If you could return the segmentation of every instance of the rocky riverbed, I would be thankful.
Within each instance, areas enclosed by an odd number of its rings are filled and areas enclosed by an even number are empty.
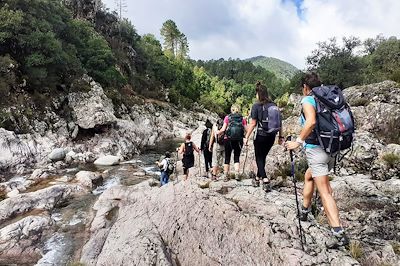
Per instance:
[[[165,150],[174,151],[177,145],[173,138],[182,136],[187,129],[195,129],[194,140],[198,144],[204,120],[213,114],[181,111],[165,103],[151,102],[116,111],[99,86],[89,79],[91,90],[85,93],[69,95],[67,102],[72,111],[71,121],[52,113],[41,121],[34,121],[34,132],[21,135],[0,128],[0,264],[51,265],[66,265],[79,262],[85,265],[333,265],[398,265],[400,261],[400,147],[398,137],[400,101],[396,95],[400,95],[400,90],[395,82],[387,82],[361,87],[347,88],[345,93],[353,107],[357,128],[353,150],[340,163],[332,184],[342,220],[352,241],[348,249],[326,250],[323,243],[329,234],[325,216],[317,199],[313,215],[302,224],[305,234],[305,252],[301,249],[297,222],[294,192],[290,177],[288,153],[278,144],[273,147],[267,159],[266,170],[273,179],[273,191],[267,194],[259,188],[252,188],[249,173],[255,169],[252,144],[242,152],[241,161],[245,163],[243,181],[211,181],[199,176],[198,164],[204,164],[196,155],[196,165],[191,171],[192,179],[181,182],[181,166],[179,161],[177,180],[159,188],[154,178],[157,174],[153,164]],[[298,132],[297,120],[299,96],[291,95],[290,102],[294,108],[285,122],[285,135]],[[299,179],[306,166],[301,150],[296,157],[296,174]]]

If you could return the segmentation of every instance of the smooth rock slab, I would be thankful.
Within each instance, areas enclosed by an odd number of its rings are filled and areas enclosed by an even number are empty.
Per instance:
[[[0,202],[0,224],[4,221],[16,215],[23,214],[35,209],[51,210],[56,206],[62,203],[66,200],[73,196],[73,195],[82,191],[82,187],[75,185],[54,185],[54,186],[33,192],[16,195],[16,196],[12,198],[8,198]]]
[[[314,251],[314,255],[305,254],[300,247],[296,224],[296,212],[294,196],[277,192],[265,194],[262,189],[245,186],[236,187],[226,195],[206,189],[202,189],[192,181],[171,183],[161,188],[152,188],[141,185],[127,188],[115,187],[104,193],[95,205],[97,212],[92,229],[92,237],[83,250],[81,261],[87,265],[231,265],[355,265],[358,263],[343,251],[328,251],[324,249],[324,240],[329,233],[327,230],[310,225],[305,228],[306,234],[311,227],[316,240],[309,238],[310,246]],[[99,219],[115,221],[101,223]],[[118,204],[118,210],[113,213],[116,209],[114,204]],[[98,243],[104,243],[103,247]]]
[[[120,157],[111,155],[109,155],[101,157],[94,161],[95,166],[96,165],[105,166],[109,166],[118,165],[120,162]]]
[[[22,219],[17,222],[0,229],[0,264],[14,262],[31,264],[37,261],[41,255],[41,251],[38,245],[42,239],[42,234],[54,224],[50,217],[46,216],[29,216]]]

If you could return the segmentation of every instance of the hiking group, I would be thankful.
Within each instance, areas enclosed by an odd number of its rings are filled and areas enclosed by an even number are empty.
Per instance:
[[[194,152],[199,153],[199,167],[201,151],[204,156],[206,175],[215,181],[219,176],[225,180],[232,178],[240,179],[240,164],[239,160],[242,149],[247,147],[253,132],[254,158],[258,171],[252,175],[252,182],[254,186],[260,186],[267,192],[271,190],[270,179],[265,170],[266,158],[278,135],[278,144],[283,146],[290,152],[292,177],[295,187],[296,198],[300,231],[301,231],[301,221],[307,221],[311,207],[314,190],[318,190],[331,230],[331,236],[326,242],[327,248],[336,248],[347,245],[349,241],[340,222],[338,210],[329,179],[329,173],[336,163],[341,151],[351,148],[354,130],[354,119],[341,91],[337,86],[323,86],[316,73],[307,73],[302,77],[300,86],[304,97],[301,101],[302,110],[299,122],[302,127],[300,134],[294,141],[289,135],[285,141],[282,131],[282,118],[279,108],[270,99],[266,86],[258,82],[255,88],[257,102],[252,106],[248,122],[240,113],[240,107],[236,105],[231,106],[231,113],[220,119],[213,125],[208,119],[205,124],[206,128],[203,132],[200,147],[198,147],[192,142],[190,133],[186,133],[185,140],[178,149],[178,153],[182,155],[183,170],[186,180],[189,175],[189,169],[194,166]],[[308,165],[304,178],[303,203],[298,202],[296,182],[294,171],[293,150],[304,149]],[[167,151],[166,159],[158,165],[162,167],[161,184],[166,184],[171,173],[169,165],[170,155]],[[233,151],[234,170],[232,174],[230,171],[230,164]],[[245,163],[248,155],[246,150]],[[224,173],[220,173],[222,167]]]

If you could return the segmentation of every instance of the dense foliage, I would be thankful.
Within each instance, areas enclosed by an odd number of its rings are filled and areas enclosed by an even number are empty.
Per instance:
[[[323,82],[327,84],[336,84],[345,88],[353,85],[377,82],[388,79],[400,82],[400,40],[395,37],[386,38],[378,36],[374,39],[368,39],[362,42],[361,40],[355,37],[343,38],[343,42],[340,46],[335,38],[333,38],[326,42],[318,43],[318,47],[307,59],[308,70],[318,72]]]
[[[103,8],[95,12],[95,17],[86,20],[82,19],[82,13],[75,9],[80,5],[72,5],[71,10],[64,6],[62,0],[6,0],[0,9],[0,94],[7,96],[22,88],[26,92],[38,96],[37,102],[43,103],[43,95],[54,95],[80,89],[74,82],[86,73],[102,84],[107,94],[118,105],[122,103],[128,105],[134,103],[133,99],[139,95],[163,100],[167,99],[180,106],[188,108],[192,107],[194,102],[198,102],[207,108],[221,113],[228,111],[231,104],[238,103],[246,109],[254,99],[254,83],[260,79],[270,88],[273,96],[280,96],[283,82],[261,67],[256,67],[249,62],[238,60],[221,60],[205,62],[195,62],[187,59],[189,47],[185,34],[181,32],[172,20],[167,20],[160,30],[164,40],[163,45],[152,35],[139,36],[131,23],[124,19],[120,20],[117,15],[109,12]],[[79,19],[73,18],[79,14]]]
[[[52,97],[87,88],[78,81],[85,72],[103,85],[106,93],[118,107],[122,102],[127,106],[136,103],[138,98],[145,97],[171,101],[181,107],[190,108],[197,102],[210,110],[225,114],[233,103],[239,104],[246,113],[254,100],[256,81],[260,80],[269,88],[270,96],[283,106],[289,94],[298,88],[301,73],[294,73],[286,63],[262,57],[253,58],[248,60],[230,59],[226,60],[195,61],[188,59],[189,45],[185,34],[180,31],[174,21],[167,20],[160,30],[163,40],[163,45],[152,35],[138,36],[133,25],[126,19],[119,19],[117,15],[103,8],[87,13],[75,9],[87,3],[83,0],[78,4],[66,7],[63,0],[3,0],[0,5],[0,109],[0,126],[8,119],[4,112],[10,113],[20,109],[11,106],[26,106],[21,116],[23,119],[37,113],[36,107],[51,108]],[[363,42],[353,37],[343,39],[342,46],[334,39],[318,44],[318,48],[307,58],[308,70],[318,71],[324,83],[335,83],[344,87],[390,79],[400,82],[400,40],[394,37],[387,39],[380,36]],[[284,72],[293,77],[289,81],[272,72],[277,69],[277,65],[282,66]],[[18,122],[15,114],[12,120],[14,124]],[[85,18],[90,13],[95,17]]]

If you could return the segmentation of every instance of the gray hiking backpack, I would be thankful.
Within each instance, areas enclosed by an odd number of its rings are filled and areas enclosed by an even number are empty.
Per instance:
[[[171,160],[173,159],[167,158],[166,157],[167,163],[167,169],[166,171],[168,175],[172,174],[174,172],[175,168],[175,163]]]
[[[261,129],[268,134],[274,134],[280,131],[280,130],[282,126],[282,118],[281,113],[278,107],[273,103],[267,103],[262,106],[262,111],[260,115],[259,116],[259,128],[263,128]]]

